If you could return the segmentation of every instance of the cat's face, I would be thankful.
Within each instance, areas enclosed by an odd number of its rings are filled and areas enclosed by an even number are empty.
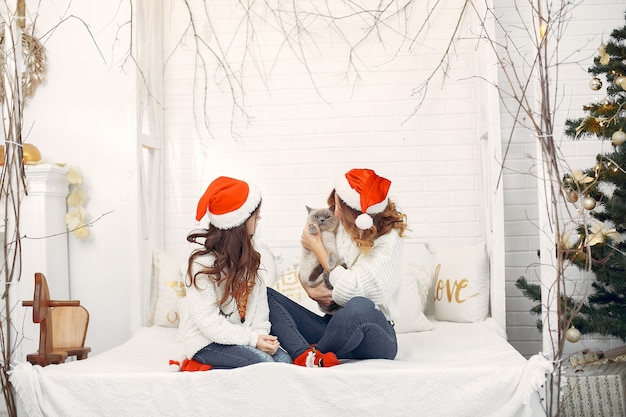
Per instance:
[[[334,216],[334,212],[329,208],[311,208],[307,206],[306,207],[308,214],[308,223],[313,225],[313,223],[318,225],[321,231],[334,230],[338,225],[338,219]]]

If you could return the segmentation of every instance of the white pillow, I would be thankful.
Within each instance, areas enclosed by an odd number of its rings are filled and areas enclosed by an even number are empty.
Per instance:
[[[183,278],[186,270],[186,259],[176,257],[159,250],[153,252],[153,281],[156,285],[156,299],[153,311],[152,319],[152,325],[167,327],[178,327],[179,323],[179,318],[178,299],[185,296],[186,290]]]
[[[261,264],[258,273],[260,277],[264,280],[267,287],[272,287],[278,278],[278,274],[276,264],[276,257],[268,245],[264,243],[255,241],[254,244],[255,249],[261,254]]]
[[[463,246],[457,246],[443,245],[439,247],[436,256],[437,262],[435,292],[434,291],[435,318],[439,320],[457,322],[476,322],[486,320],[489,310],[489,264],[485,244],[480,243],[475,245]]]
[[[434,324],[428,320],[424,313],[428,298],[428,294],[432,289],[434,282],[434,271],[429,267],[415,265],[411,263],[406,263],[403,267],[402,272],[402,276],[399,305],[400,311],[399,319],[395,322],[395,332],[400,333],[417,332],[431,330],[434,328]]]
[[[281,274],[275,283],[272,287],[279,292],[311,311],[319,315],[324,315],[316,301],[312,300],[308,295],[302,286],[299,280],[296,267],[292,266]]]

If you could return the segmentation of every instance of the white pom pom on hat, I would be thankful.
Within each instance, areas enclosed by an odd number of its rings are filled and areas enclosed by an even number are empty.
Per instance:
[[[225,230],[234,228],[242,224],[249,218],[251,213],[257,208],[261,200],[261,194],[258,188],[244,181],[228,177],[222,176],[215,179],[207,188],[197,205],[196,218],[199,222],[206,213],[210,223],[216,227]]]
[[[363,230],[367,230],[373,226],[373,221],[372,217],[368,214],[364,213],[362,213],[355,219],[355,223],[358,228]]]
[[[389,189],[390,189],[391,181],[376,174],[374,170],[358,168],[350,171],[338,179],[335,186],[335,190],[339,197],[349,206],[354,209],[363,212],[356,218],[355,223],[357,227],[363,230],[367,230],[373,226],[373,218],[369,215],[380,213],[386,208]]]

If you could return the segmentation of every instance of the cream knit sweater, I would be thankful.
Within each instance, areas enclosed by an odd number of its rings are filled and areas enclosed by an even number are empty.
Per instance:
[[[376,239],[372,248],[367,254],[361,252],[341,225],[337,233],[337,250],[347,267],[338,266],[331,271],[330,281],[333,286],[333,301],[342,306],[353,297],[362,296],[371,299],[390,321],[397,321],[399,313],[399,296],[401,280],[401,270],[403,242],[397,231],[393,230],[389,233]]]

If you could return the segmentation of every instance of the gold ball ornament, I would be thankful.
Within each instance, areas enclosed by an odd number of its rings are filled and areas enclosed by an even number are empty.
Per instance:
[[[24,143],[22,147],[24,163],[26,164],[33,163],[37,163],[41,161],[41,154],[36,146],[28,143]]]
[[[619,146],[623,144],[626,140],[626,133],[624,132],[620,129],[613,133],[612,138],[611,136],[611,141],[614,146]]]
[[[566,340],[572,343],[575,343],[579,341],[581,337],[581,332],[577,329],[572,325],[566,332]]]
[[[592,90],[597,91],[602,87],[602,82],[599,77],[594,77],[590,80],[589,85],[589,86]]]
[[[623,89],[624,89],[624,84],[626,81],[626,77],[622,75],[619,75],[621,76],[617,76],[614,80],[614,83],[619,87]]]
[[[593,197],[589,196],[587,196],[583,199],[582,203],[583,207],[588,210],[590,210],[594,209],[596,205],[596,201]]]
[[[577,202],[579,197],[577,192],[573,190],[570,190],[567,194],[567,199],[570,203],[574,203]]]

